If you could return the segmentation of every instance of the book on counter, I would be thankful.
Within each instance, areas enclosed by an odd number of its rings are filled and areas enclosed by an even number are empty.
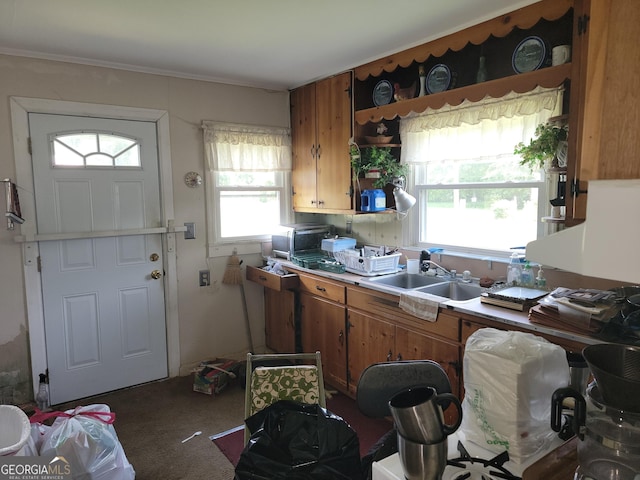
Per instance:
[[[526,311],[536,304],[539,299],[549,294],[548,291],[525,287],[513,286],[497,291],[483,293],[480,298],[481,303],[507,308],[520,311]]]

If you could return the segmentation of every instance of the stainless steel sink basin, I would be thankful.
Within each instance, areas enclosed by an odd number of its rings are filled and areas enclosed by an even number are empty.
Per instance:
[[[415,289],[439,283],[446,282],[447,280],[440,277],[433,277],[417,274],[409,274],[405,272],[394,274],[386,275],[368,279],[368,281],[378,284],[382,284],[403,289]]]
[[[423,287],[418,290],[418,291],[435,295],[453,300],[462,301],[472,299],[480,296],[483,290],[479,285],[456,282],[446,282]]]

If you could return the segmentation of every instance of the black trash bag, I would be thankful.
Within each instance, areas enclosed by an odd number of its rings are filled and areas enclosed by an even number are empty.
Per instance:
[[[398,452],[397,431],[394,427],[390,431],[385,434],[374,444],[363,458],[361,462],[363,475],[363,480],[372,480],[372,466],[373,462],[378,462]]]
[[[362,480],[358,437],[354,430],[340,417],[317,405],[281,400],[262,410],[244,421],[252,435],[239,460],[235,470],[235,480],[269,480],[276,479],[299,480],[334,480],[338,479],[355,480]]]

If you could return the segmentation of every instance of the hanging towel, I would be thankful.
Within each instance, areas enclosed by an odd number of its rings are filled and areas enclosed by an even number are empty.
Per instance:
[[[419,292],[407,292],[405,293],[401,293],[399,305],[404,311],[427,321],[435,322],[438,315],[439,304],[438,297],[430,294]]]

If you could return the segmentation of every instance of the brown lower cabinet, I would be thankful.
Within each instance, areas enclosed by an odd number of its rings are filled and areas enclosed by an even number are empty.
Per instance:
[[[355,396],[360,375],[371,364],[388,361],[426,359],[434,360],[443,367],[449,377],[453,393],[461,399],[464,394],[462,371],[465,344],[469,336],[478,329],[487,327],[523,331],[541,336],[569,351],[580,352],[586,345],[571,339],[545,334],[452,310],[441,310],[435,322],[424,321],[399,309],[399,297],[299,271],[296,293],[289,291],[265,291],[266,332],[267,346],[278,352],[294,351],[296,321],[299,326],[300,349],[306,352],[320,351],[322,355],[323,373],[327,384],[350,396]],[[297,294],[297,319],[293,319]]]
[[[277,291],[266,287],[264,291],[265,313],[265,336],[266,346],[273,351],[280,353],[296,353],[296,326],[295,303],[295,293],[290,290]]]
[[[346,368],[347,354],[345,324],[346,307],[316,296],[301,292],[299,299],[300,305],[300,320],[302,351],[307,352],[321,351],[323,374],[325,382],[341,391],[345,391],[347,387],[347,375]]]

